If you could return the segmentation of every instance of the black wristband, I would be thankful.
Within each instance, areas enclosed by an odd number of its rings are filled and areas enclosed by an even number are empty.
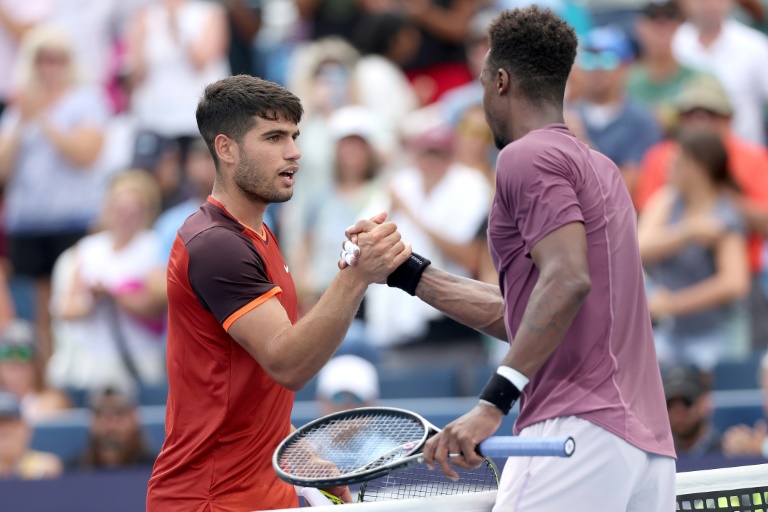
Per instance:
[[[480,400],[488,402],[494,405],[502,411],[504,415],[508,414],[514,404],[521,395],[521,391],[511,382],[506,378],[498,373],[494,373],[484,388],[480,396]]]
[[[409,258],[387,277],[387,285],[393,287],[401,289],[413,296],[415,296],[417,286],[426,267],[432,264],[430,260],[416,253],[412,253]]]

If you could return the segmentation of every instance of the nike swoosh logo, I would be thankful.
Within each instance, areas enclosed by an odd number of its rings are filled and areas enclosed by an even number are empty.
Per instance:
[[[286,273],[289,273],[289,269],[288,265],[284,265],[284,266]]]

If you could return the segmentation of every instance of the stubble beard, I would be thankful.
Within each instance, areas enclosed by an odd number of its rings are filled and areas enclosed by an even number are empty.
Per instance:
[[[293,188],[285,190],[280,190],[273,184],[274,176],[269,175],[263,171],[246,156],[244,154],[242,159],[239,163],[234,174],[234,183],[246,197],[254,201],[267,204],[287,202],[293,196]]]

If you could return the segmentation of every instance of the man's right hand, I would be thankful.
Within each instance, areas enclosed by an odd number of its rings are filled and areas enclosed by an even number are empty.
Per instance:
[[[410,257],[412,251],[410,245],[405,245],[402,241],[396,225],[391,222],[385,222],[378,224],[371,222],[372,226],[370,230],[357,233],[356,244],[360,249],[360,255],[354,266],[354,271],[363,275],[367,283],[371,284],[383,281],[396,269]]]
[[[364,219],[359,221],[345,230],[345,235],[348,240],[357,245],[359,234],[372,231],[377,225],[383,224],[386,221],[388,213],[384,211],[368,219]],[[356,266],[359,256],[351,255],[351,264],[347,263],[344,259],[340,259],[338,263],[339,270],[342,270],[348,266]]]

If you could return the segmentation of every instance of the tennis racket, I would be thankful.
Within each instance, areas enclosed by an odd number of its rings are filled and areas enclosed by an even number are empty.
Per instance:
[[[294,485],[323,488],[353,484],[372,480],[401,469],[423,463],[422,451],[427,440],[440,431],[416,413],[396,408],[371,407],[338,412],[313,421],[293,432],[278,446],[273,457],[273,467],[281,479]],[[526,456],[553,456],[570,457],[575,449],[575,442],[570,436],[548,438],[520,437],[491,437],[478,446],[479,453],[487,457]]]
[[[499,471],[491,459],[486,458],[483,464],[477,468],[468,470],[452,465],[453,470],[459,475],[459,481],[454,482],[442,473],[439,466],[435,466],[435,471],[431,470],[423,463],[390,473],[382,477],[361,484],[358,493],[358,502],[368,502],[462,494],[497,490],[499,485]]]

